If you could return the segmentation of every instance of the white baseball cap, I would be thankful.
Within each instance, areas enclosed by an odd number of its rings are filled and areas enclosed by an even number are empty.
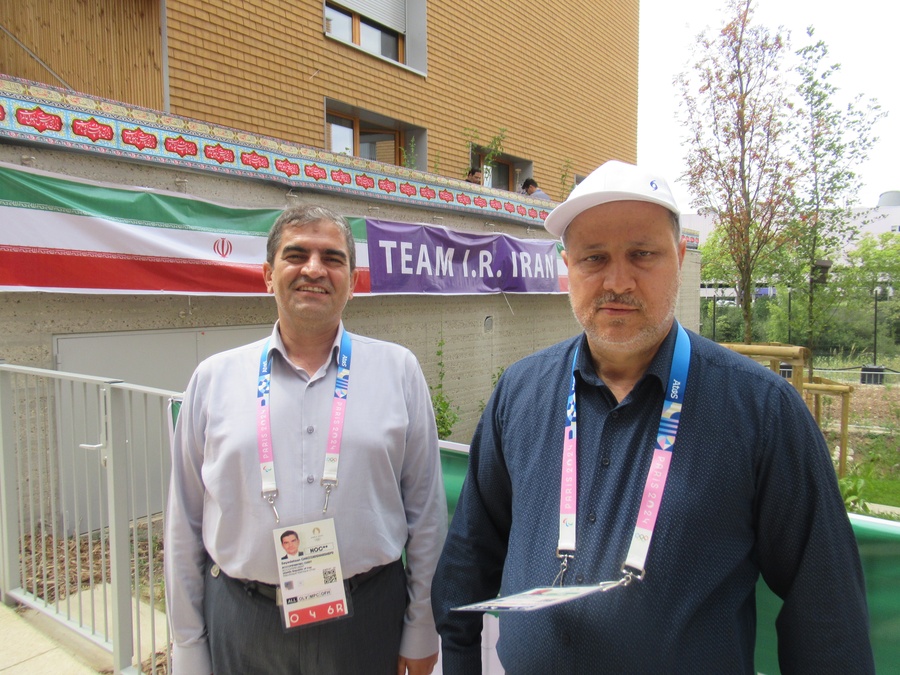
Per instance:
[[[574,188],[566,200],[553,209],[543,223],[547,231],[561,238],[567,227],[574,218],[587,209],[605,203],[619,201],[641,201],[657,204],[671,211],[678,217],[680,213],[666,180],[659,174],[620,161],[610,160],[596,169]]]

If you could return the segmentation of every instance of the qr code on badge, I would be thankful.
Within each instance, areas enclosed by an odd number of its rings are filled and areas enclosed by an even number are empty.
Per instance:
[[[328,583],[334,583],[337,581],[337,577],[336,572],[334,567],[323,569],[323,582],[327,584]]]

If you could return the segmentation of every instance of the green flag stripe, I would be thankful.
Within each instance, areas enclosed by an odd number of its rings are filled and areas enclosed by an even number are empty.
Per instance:
[[[218,205],[188,197],[170,196],[153,192],[119,189],[60,179],[0,166],[0,203],[10,206],[81,215],[99,216],[110,220],[142,226],[240,234],[254,236],[265,236],[281,209],[250,209]]]
[[[367,242],[367,232],[366,219],[362,217],[345,217],[350,226],[354,239],[358,243],[362,243]]]

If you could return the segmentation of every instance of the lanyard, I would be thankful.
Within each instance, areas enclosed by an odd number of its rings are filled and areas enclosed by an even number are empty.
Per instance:
[[[274,503],[278,495],[274,469],[274,452],[272,444],[271,429],[270,396],[272,359],[270,353],[270,340],[267,340],[260,356],[257,396],[257,441],[262,491],[261,495],[272,507],[277,524],[280,519]],[[348,332],[344,330],[342,334],[338,362],[338,368],[332,404],[332,412],[321,484],[325,487],[325,501],[322,513],[327,512],[328,500],[332,489],[338,485],[337,475],[346,404],[349,391],[349,386],[352,343]]]
[[[622,570],[624,577],[616,582],[603,582],[607,584],[627,585],[632,579],[643,579],[645,565],[669,469],[685,392],[690,361],[690,342],[686,332],[676,321],[677,334],[668,383],[661,413],[656,442],[641,501],[640,509],[629,549]],[[567,422],[564,434],[557,557],[561,559],[560,570],[557,579],[561,585],[570,560],[574,557],[576,546],[577,483],[577,408],[575,386],[575,374],[578,352],[577,347],[573,358],[571,382],[566,407]]]

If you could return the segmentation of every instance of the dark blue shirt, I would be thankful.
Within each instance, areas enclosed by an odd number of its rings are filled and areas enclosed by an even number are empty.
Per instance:
[[[874,673],[862,572],[855,540],[838,488],[827,446],[800,395],[782,378],[749,359],[691,333],[691,359],[687,388],[671,465],[642,581],[550,608],[501,615],[498,653],[507,673],[753,673],[756,624],[755,587],[759,574],[784,602],[777,624],[782,673]],[[480,672],[481,614],[448,611],[453,607],[551,584],[560,569],[556,554],[565,409],[574,350],[580,345],[576,374],[578,417],[577,551],[564,580],[566,585],[585,585],[618,579],[631,539],[655,441],[675,340],[673,328],[644,375],[620,404],[595,373],[584,336],[569,340],[518,361],[502,375],[473,437],[468,472],[431,590],[445,674]]]

